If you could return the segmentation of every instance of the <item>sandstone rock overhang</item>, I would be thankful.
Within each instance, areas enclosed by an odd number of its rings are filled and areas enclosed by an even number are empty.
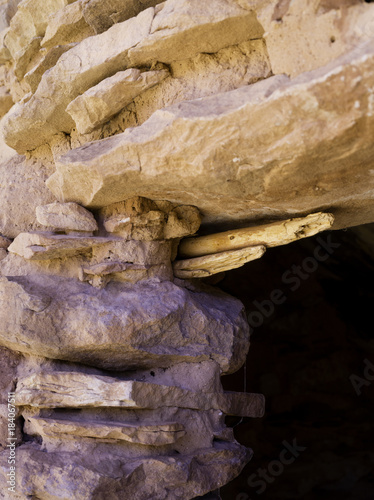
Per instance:
[[[283,75],[278,75],[252,85],[210,97],[179,103],[156,112],[142,125],[115,136],[90,143],[69,152],[57,161],[57,171],[47,180],[47,185],[60,200],[77,202],[85,206],[96,208],[136,195],[155,199],[166,198],[179,203],[196,204],[197,199],[206,223],[248,221],[265,217],[303,214],[321,210],[333,213],[336,219],[334,229],[374,220],[372,163],[374,158],[373,130],[374,44],[371,40],[322,68],[303,74],[292,80]],[[351,193],[352,182],[355,186],[355,194]],[[331,95],[338,95],[339,99],[331,99]]]

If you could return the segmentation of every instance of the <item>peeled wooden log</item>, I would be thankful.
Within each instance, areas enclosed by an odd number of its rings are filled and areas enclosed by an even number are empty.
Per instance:
[[[200,237],[193,237],[182,240],[179,249],[179,256],[184,257],[195,257],[208,255],[260,245],[271,247],[283,245],[290,243],[299,239],[311,236],[328,229],[333,225],[334,219],[332,214],[319,212],[300,218],[296,218],[264,225],[233,230]]]

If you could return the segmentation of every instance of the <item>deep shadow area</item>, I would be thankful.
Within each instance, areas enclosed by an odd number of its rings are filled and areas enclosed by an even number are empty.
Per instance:
[[[245,304],[249,320],[253,328],[246,369],[247,392],[262,392],[266,397],[266,413],[264,419],[256,419],[227,417],[228,425],[235,426],[236,440],[254,450],[254,457],[238,478],[220,490],[222,500],[288,499],[369,500],[374,498],[374,344],[372,312],[374,308],[373,274],[374,266],[374,224],[348,230],[330,232],[285,246],[269,249],[263,258],[231,272],[217,286],[238,298]],[[238,373],[222,378],[225,390],[242,391],[244,386],[244,367]]]

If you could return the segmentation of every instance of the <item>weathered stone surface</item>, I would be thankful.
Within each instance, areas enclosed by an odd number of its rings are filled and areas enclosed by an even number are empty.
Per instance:
[[[164,239],[177,238],[181,238],[196,233],[200,227],[201,221],[201,216],[198,209],[196,207],[183,205],[179,206],[174,206],[170,204],[169,208],[165,208],[167,215],[167,221],[164,230]],[[162,209],[163,207],[160,202],[155,202]]]
[[[150,8],[140,13],[137,17],[113,26],[107,32],[86,39],[62,56],[56,65],[41,81],[34,95],[27,103],[17,106],[7,120],[5,127],[6,143],[21,153],[32,149],[46,142],[55,134],[62,131],[70,132],[74,124],[69,114],[65,111],[67,106],[73,99],[104,79],[127,67],[143,66],[155,60],[166,63],[195,56],[201,52],[216,52],[222,48],[261,36],[263,31],[256,18],[254,12],[240,8],[234,0],[215,0],[202,8],[197,0],[177,3],[173,0],[168,0],[155,16],[154,8]]]
[[[1,118],[10,110],[13,105],[13,100],[9,92],[4,87],[0,87],[0,118]]]
[[[57,62],[61,55],[71,49],[75,44],[66,44],[57,46],[50,49],[41,49],[39,53],[41,57],[34,67],[27,71],[28,72],[24,75],[24,79],[29,86],[32,93],[34,93],[36,90],[44,73],[49,69],[53,67]]]
[[[50,48],[56,46],[79,42],[90,36],[94,35],[95,31],[87,23],[83,15],[82,4],[79,0],[61,9],[52,17],[50,17],[46,30],[45,35],[40,45],[45,48]]]
[[[265,32],[265,38],[274,75],[286,73],[293,77],[303,72],[313,70],[326,64],[360,44],[371,39],[374,33],[373,26],[374,6],[359,0],[326,0],[316,3],[312,1],[298,0],[272,1],[268,2],[258,1],[254,4],[253,0],[239,0],[240,5],[255,8]]]
[[[173,272],[170,263],[155,265],[145,265],[135,264],[117,261],[106,261],[96,264],[82,266],[78,275],[80,280],[89,282],[93,287],[103,288],[111,281],[118,281],[128,283],[136,283],[143,280],[155,279],[156,278],[161,281],[171,281],[173,278]]]
[[[101,33],[110,28],[113,24],[124,21],[139,14],[143,10],[155,6],[164,0],[112,0],[104,2],[101,0],[83,0],[82,3],[84,16],[89,25],[93,27],[96,33]]]
[[[192,57],[202,52],[213,53],[225,47],[238,44],[247,40],[259,38],[263,35],[264,31],[258,21],[254,11],[241,8],[235,0],[216,0],[203,4],[198,0],[167,0],[159,9],[152,24],[149,36],[145,38],[136,46],[129,51],[130,64],[136,66],[150,63],[156,61],[167,63]]]
[[[22,362],[23,356],[16,352],[8,349],[4,347],[0,347],[0,450],[6,447],[9,442],[9,429],[8,431],[9,416],[10,412],[8,408],[8,402],[12,405],[10,408],[13,416],[14,415],[18,417],[18,410],[14,414],[12,408],[14,402],[14,398],[7,395],[15,390],[19,366]],[[18,418],[16,418],[15,423],[15,436],[19,441],[21,437],[21,426]]]
[[[23,0],[19,5],[16,13],[10,23],[10,29],[7,34],[5,39],[5,43],[11,54],[14,60],[18,59],[32,41],[32,38],[44,36],[45,31],[50,16],[74,0]]]
[[[190,206],[179,206],[166,201],[154,201],[141,197],[134,197],[121,202],[106,206],[98,211],[98,216],[101,223],[107,232],[117,234],[124,238],[130,239],[147,241],[178,238],[193,234],[199,229],[201,221],[199,211],[196,207]]]
[[[8,393],[14,391],[15,389],[17,378],[17,369],[23,358],[22,354],[10,350],[4,347],[0,346],[0,404],[8,404]]]
[[[38,373],[18,381],[16,393],[16,405],[21,406],[31,406],[39,408],[83,407],[115,407],[139,409],[154,409],[166,406],[204,410],[220,410],[226,414],[250,417],[261,417],[264,413],[264,396],[260,394],[242,393],[225,393],[193,392],[178,387],[159,385],[131,380],[125,381],[108,377],[69,372],[56,372],[52,373]]]
[[[0,248],[3,249],[7,249],[13,240],[10,240],[10,239],[0,235]]]
[[[8,23],[6,17],[6,11],[7,7],[6,2],[5,2],[2,0],[0,3],[0,31],[7,28],[8,27]]]
[[[6,254],[3,260],[0,261],[0,276],[24,276],[40,274],[40,275],[59,276],[66,278],[72,278],[78,280],[80,275],[82,266],[89,266],[91,262],[91,253],[83,253],[75,256],[71,256],[48,260],[28,260],[16,254],[9,252],[7,252],[3,249]]]
[[[50,140],[54,134],[62,131],[69,132],[74,127],[74,123],[69,114],[65,111],[68,104],[77,96],[105,78],[111,76],[126,66],[126,56],[129,48],[135,45],[149,33],[154,14],[152,9],[148,9],[135,18],[114,26],[109,30],[101,35],[87,38],[60,57],[57,63],[48,73],[44,74],[37,90],[32,98],[24,105],[17,105],[12,116],[5,126],[5,135],[7,142],[19,152],[34,148]],[[19,141],[19,133],[26,125],[29,133],[30,140],[26,140],[23,147]],[[20,147],[13,142],[11,135]]]
[[[0,64],[4,64],[11,59],[11,55],[4,43],[4,39],[9,29],[10,28],[5,28],[7,29],[3,29],[0,33]]]
[[[315,213],[302,218],[290,219],[265,225],[239,229],[210,235],[184,239],[179,246],[179,254],[184,257],[197,257],[237,249],[241,249],[255,245],[265,245],[265,247],[271,247],[288,244],[299,239],[312,236],[322,231],[330,229],[334,222],[334,218],[331,214],[321,213]]]
[[[133,101],[133,99],[146,90],[156,85],[166,78],[169,74],[168,70],[149,71],[143,72],[134,68],[119,72],[113,76],[105,79],[76,98],[68,105],[66,110],[71,116],[75,122],[78,130],[82,135],[90,132],[100,125],[106,122],[112,117]]]
[[[114,462],[111,453],[82,456],[81,452],[50,453],[43,451],[37,444],[25,444],[17,449],[18,465],[18,492],[23,498],[27,496],[36,496],[43,500],[57,496],[68,499],[83,500],[90,498],[109,498],[113,500],[121,500],[125,497],[139,500],[160,499],[171,500],[178,497],[189,500],[223,485],[238,475],[244,466],[251,458],[253,452],[235,443],[215,443],[214,447],[202,449],[192,455],[184,455],[152,457],[141,460],[117,457]],[[0,486],[6,488],[7,457],[5,451],[0,456]],[[143,485],[139,489],[139,481]]]
[[[7,445],[9,445],[9,428],[8,430],[9,415],[8,404],[0,404],[0,451],[4,450],[8,451]],[[17,411],[16,411],[14,423],[15,424],[13,429],[15,438],[17,443],[21,442],[23,438],[22,429],[22,422],[19,416]],[[2,489],[2,493],[0,493],[0,498],[7,498],[1,495],[7,490]],[[9,400],[12,401],[11,397]],[[9,451],[8,456],[9,458]],[[0,482],[1,485],[1,479]]]
[[[250,40],[237,45],[224,48],[213,54],[209,53],[201,53],[194,57],[181,61],[175,61],[169,64],[170,76],[154,87],[144,92],[134,99],[133,103],[127,107],[108,122],[94,130],[91,134],[81,135],[75,128],[71,132],[71,142],[72,148],[122,132],[128,128],[141,125],[157,110],[182,101],[200,98],[227,91],[251,84],[272,75],[271,69],[264,40],[260,38],[255,40]],[[154,69],[158,69],[158,63]]]
[[[14,240],[7,250],[10,252],[19,255],[26,259],[35,260],[47,260],[78,255],[79,254],[90,252],[94,246],[105,245],[112,240],[111,238],[99,237],[91,237],[68,235],[63,235],[45,232],[46,233],[20,233]]]
[[[257,246],[249,247],[237,250],[225,251],[200,257],[175,261],[173,265],[173,272],[176,277],[186,279],[207,277],[219,273],[240,267],[249,262],[256,259],[261,258],[266,250],[266,247],[261,245]]]
[[[164,240],[147,242],[141,241],[114,239],[109,239],[100,244],[75,253],[77,249],[71,246],[67,248],[67,252],[61,251],[61,241],[48,241],[55,248],[50,248],[50,258],[39,259],[40,256],[47,257],[41,252],[35,252],[36,259],[28,260],[17,254],[3,250],[3,259],[0,265],[0,274],[4,276],[24,276],[37,274],[73,278],[88,282],[92,285],[100,288],[104,287],[111,281],[120,281],[126,283],[135,283],[142,280],[152,279],[173,281],[173,274],[171,263],[172,256],[174,258],[173,242]],[[31,255],[35,248],[25,250]],[[20,254],[24,249],[20,248]],[[56,244],[60,246],[56,249]]]
[[[112,242],[108,237],[108,243],[98,246],[93,247],[92,252],[92,264],[100,264],[104,262],[110,263],[120,261],[120,262],[144,265],[151,265],[164,264],[171,261],[172,255],[172,242],[168,241],[139,241],[131,240],[127,241],[116,238],[112,238]]]
[[[3,27],[8,27],[11,19],[15,15],[18,5],[21,1],[22,0],[1,0],[0,5],[1,3],[0,12],[0,23],[1,23]]]
[[[53,203],[46,205],[40,206],[36,208],[36,217],[39,223],[44,226],[53,227],[59,230],[91,232],[98,230],[98,225],[92,213],[75,203]]]
[[[0,121],[0,179],[3,178],[4,172],[4,164],[8,163],[13,157],[17,156],[17,153],[11,148],[6,145],[3,137],[2,126],[5,117],[3,117]],[[0,186],[0,192],[4,192],[4,184],[2,189]],[[0,223],[0,233],[1,231],[1,221]],[[50,197],[50,192],[49,195]],[[1,204],[1,199],[0,202]]]
[[[180,104],[158,111],[141,126],[118,135],[77,149],[62,157],[57,165],[57,171],[47,183],[59,199],[79,202],[86,206],[99,207],[136,194],[151,198],[164,197],[167,191],[169,199],[188,204],[197,198],[206,222],[258,219],[259,209],[263,218],[322,210],[326,208],[336,216],[335,228],[353,223],[348,209],[344,220],[344,207],[355,207],[355,221],[368,222],[374,218],[371,201],[373,180],[370,173],[373,148],[371,137],[374,122],[370,95],[374,79],[371,68],[374,57],[374,43],[370,42],[339,59],[330,65],[289,81],[285,76],[279,76],[217,96]],[[331,102],[331,89],[340,94],[339,106]],[[354,178],[355,194],[351,195],[350,178]],[[222,213],[222,203],[227,209]]]
[[[26,159],[20,156],[11,156],[12,152],[9,152],[10,159],[0,164],[0,233],[9,238],[15,238],[21,231],[45,230],[45,228],[38,223],[35,217],[35,212],[36,206],[50,203],[56,200],[55,198],[45,185],[45,180],[53,173],[54,169],[50,162],[42,159]]]
[[[179,363],[166,368],[155,368],[150,372],[146,370],[139,370],[135,373],[131,373],[131,378],[153,383],[171,386],[176,386],[196,392],[212,393],[223,392],[221,381],[221,371],[219,365],[213,361],[205,361],[197,363]],[[126,375],[130,378],[130,372]]]
[[[159,446],[174,443],[185,434],[183,425],[178,423],[163,423],[151,425],[135,425],[111,422],[90,422],[75,420],[60,420],[52,418],[33,417],[28,419],[26,430],[27,434],[36,434],[54,436],[63,439],[68,439],[72,437],[88,437],[100,440],[104,439],[108,440],[125,441],[152,446]]]
[[[165,214],[157,210],[151,210],[146,213],[128,217],[122,216],[111,217],[104,222],[104,226],[107,232],[119,234],[124,238],[148,241],[163,239],[163,232],[165,224]]]
[[[79,421],[89,427],[90,423],[112,422],[118,424],[139,426],[139,424],[146,425],[153,425],[163,422],[178,422],[184,426],[185,434],[173,443],[155,446],[125,441],[113,441],[98,440],[83,436],[70,439],[48,435],[38,436],[37,439],[43,439],[43,446],[46,451],[59,453],[77,451],[84,455],[89,456],[93,454],[98,454],[106,456],[110,455],[114,456],[119,455],[129,458],[137,457],[141,458],[168,455],[173,455],[177,452],[183,455],[193,454],[203,447],[211,447],[215,438],[221,436],[223,441],[234,442],[234,438],[230,430],[225,430],[224,415],[217,410],[203,411],[171,407],[137,410],[122,408],[88,408],[38,409],[31,407],[17,407],[25,420],[37,416],[67,421]],[[38,432],[32,432],[33,436],[37,436]]]
[[[17,53],[17,55],[14,59],[14,73],[17,79],[21,80],[27,71],[28,68],[34,58],[36,58],[39,52],[42,37],[34,37],[26,47]]]
[[[224,373],[235,371],[243,364],[249,344],[249,331],[242,303],[214,289],[203,292],[181,288],[170,282],[142,282],[129,286],[125,284],[112,282],[103,290],[69,279],[33,276],[29,277],[0,278],[1,285],[0,306],[0,343],[10,348],[49,358],[73,361],[108,369],[126,369],[165,366],[179,362],[198,362],[211,359],[218,363]]]

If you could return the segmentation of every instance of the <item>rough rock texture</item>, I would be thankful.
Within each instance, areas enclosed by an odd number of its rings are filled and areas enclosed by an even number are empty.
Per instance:
[[[61,131],[70,132],[74,125],[71,118],[65,111],[68,104],[76,97],[105,78],[111,76],[125,67],[143,66],[155,60],[168,63],[196,55],[200,52],[216,52],[224,47],[259,37],[263,32],[253,12],[242,9],[236,3],[223,0],[215,0],[209,3],[209,8],[204,7],[202,15],[196,16],[196,10],[201,4],[197,0],[185,2],[177,6],[175,0],[168,0],[157,14],[152,7],[140,13],[137,17],[113,26],[103,34],[88,38],[62,56],[54,67],[42,79],[35,93],[27,103],[17,105],[5,124],[6,142],[20,153],[32,149],[46,142],[56,133]],[[26,135],[22,132],[30,128],[33,123],[33,129]]]
[[[69,50],[76,44],[72,43],[69,44],[56,46],[50,49],[41,49],[39,52],[39,60],[32,67],[24,76],[24,80],[33,94],[36,90],[44,73],[55,65],[61,55]]]
[[[185,434],[183,424],[171,423],[151,425],[138,425],[115,423],[91,423],[88,426],[85,422],[60,420],[49,418],[34,417],[29,420],[26,430],[29,434],[34,434],[54,436],[58,436],[64,439],[68,436],[88,437],[103,440],[121,440],[133,443],[157,446],[174,443]]]
[[[107,232],[117,234],[124,238],[136,240],[149,241],[155,240],[181,238],[196,233],[200,226],[201,218],[199,211],[196,207],[190,206],[178,205],[165,201],[154,201],[141,197],[135,197],[122,202],[107,206],[98,211],[99,220]]]
[[[0,368],[0,451],[6,448],[6,445],[10,443],[7,439],[9,435],[8,430],[8,395],[10,392],[14,392],[16,386],[18,365],[22,362],[22,355],[14,351],[9,350],[4,347],[0,347],[0,357],[1,361]],[[21,439],[21,424],[17,418],[16,425],[17,438]]]
[[[105,31],[114,24],[124,21],[137,15],[143,10],[151,7],[155,7],[157,4],[162,3],[162,0],[111,0],[103,3],[101,0],[82,0],[84,16],[89,25],[92,26],[96,33],[101,33]]]
[[[48,24],[49,17],[65,6],[73,0],[23,0],[18,7],[17,11],[12,19],[10,23],[10,28],[5,37],[5,44],[15,62],[15,68],[17,77],[21,79],[25,73],[27,66],[31,60],[38,51],[44,34]]]
[[[244,361],[248,347],[248,329],[241,303],[230,297],[222,295],[213,290],[209,293],[193,292],[169,282],[152,282],[138,283],[130,287],[125,284],[112,282],[105,289],[100,290],[74,280],[41,276],[41,285],[36,277],[1,278],[1,331],[0,336],[2,345],[31,354],[83,363],[110,369],[163,366],[188,360],[192,362],[214,359],[220,364],[223,372],[236,371]]]
[[[37,206],[47,204],[55,201],[55,197],[51,193],[46,187],[44,181],[51,175],[54,170],[53,166],[50,162],[50,157],[46,161],[45,157],[37,159],[26,159],[21,156],[13,156],[9,161],[0,164],[0,234],[14,239],[20,232],[45,229],[37,221],[35,217],[35,210]]]
[[[38,408],[45,408],[76,407],[80,408],[91,407],[115,407],[141,409],[156,409],[164,406],[205,410],[220,410],[227,414],[251,417],[262,417],[264,412],[264,398],[261,394],[209,392],[195,392],[173,386],[159,385],[131,380],[122,380],[106,377],[67,372],[56,372],[52,373],[41,373],[18,381],[16,396],[16,405],[21,406],[30,406]]]
[[[85,253],[91,252],[93,247],[99,245],[105,245],[113,240],[109,238],[97,237],[83,237],[72,235],[63,235],[51,233],[44,233],[20,233],[15,239],[9,247],[8,251],[19,255],[25,259],[36,260],[49,260],[64,257],[69,257]]]
[[[113,76],[105,79],[97,85],[91,88],[75,99],[68,105],[66,109],[75,122],[78,130],[82,134],[86,134],[107,121],[129,104],[141,93],[159,83],[167,77],[169,73],[167,70],[141,72],[137,69],[133,68],[122,72],[120,71]]]
[[[4,88],[0,88],[0,118],[2,118],[10,109],[13,105],[13,101],[11,96],[9,92]]]
[[[10,23],[10,29],[6,37],[6,45],[10,51],[14,59],[17,57],[19,52],[26,48],[32,39],[44,35],[46,29],[48,24],[49,17],[71,2],[68,0],[23,0],[17,10]]]
[[[366,210],[361,219],[369,221],[373,216],[369,207],[372,178],[370,171],[372,152],[371,134],[373,125],[371,99],[367,99],[373,82],[372,67],[374,56],[374,44],[370,42],[328,66],[290,81],[284,76],[277,76],[256,84],[216,96],[172,106],[156,113],[144,124],[116,136],[93,143],[69,152],[57,162],[57,173],[48,180],[48,185],[60,199],[75,201],[95,208],[135,194],[157,199],[165,190],[173,200],[189,204],[197,195],[206,221],[237,220],[253,217],[265,203],[267,215],[275,215],[282,210],[295,213],[328,207],[337,217],[337,226],[344,224],[344,207],[348,202],[343,180],[346,172],[355,169],[355,203],[361,201]],[[340,88],[340,106],[331,105],[330,88]],[[223,216],[221,206],[223,196],[229,203]],[[156,157],[153,153],[155,146],[159,152]],[[205,137],[215,138],[206,142]],[[334,203],[330,201],[334,191]],[[126,164],[121,160],[125,154]]]
[[[60,496],[82,500],[89,498],[110,498],[114,500],[122,500],[124,490],[130,499],[149,500],[150,496],[156,500],[177,498],[187,500],[194,498],[224,484],[241,471],[243,462],[249,461],[251,454],[245,448],[237,444],[229,446],[225,443],[218,443],[212,448],[202,449],[192,455],[148,458],[141,461],[137,458],[130,460],[126,457],[116,459],[115,464],[110,465],[110,454],[100,453],[100,462],[93,464],[84,461],[80,452],[47,453],[41,450],[40,446],[33,444],[22,445],[18,450],[18,462],[19,472],[18,487],[23,499],[31,495],[41,498],[49,498],[57,492]],[[0,480],[5,483],[5,475],[1,475]],[[3,470],[0,464],[0,475]],[[5,457],[1,457],[3,464]]]
[[[59,10],[55,15],[51,17],[47,26],[44,38],[41,42],[41,46],[44,48],[50,48],[56,46],[79,42],[90,36],[95,34],[94,30],[87,24],[83,15],[82,4],[80,1],[73,1],[75,2]]]
[[[53,227],[58,230],[91,232],[98,230],[98,225],[92,213],[75,203],[66,203],[64,204],[56,203],[40,206],[36,208],[36,217],[39,223],[44,226]]]
[[[316,2],[300,0],[293,1],[283,0],[276,2],[260,1],[258,11],[260,20],[266,32],[264,36],[274,74],[286,74],[293,77],[301,73],[315,69],[335,59],[361,43],[370,40],[374,35],[372,18],[374,9],[360,0],[321,0]],[[252,0],[239,0],[239,4],[244,7],[253,5]]]
[[[199,0],[0,0],[0,445],[9,441],[8,414],[13,410],[17,463],[14,499],[104,500],[108,499],[165,500],[204,498],[238,475],[253,453],[237,443],[225,416],[260,417],[265,413],[262,394],[224,391],[220,376],[237,371],[246,359],[249,343],[249,325],[241,302],[208,285],[222,279],[223,273],[261,257],[267,247],[284,245],[324,230],[373,221],[373,78],[374,46],[371,22],[374,6],[360,0],[213,0],[204,3]],[[0,451],[0,497],[8,500],[9,472],[9,447]]]

